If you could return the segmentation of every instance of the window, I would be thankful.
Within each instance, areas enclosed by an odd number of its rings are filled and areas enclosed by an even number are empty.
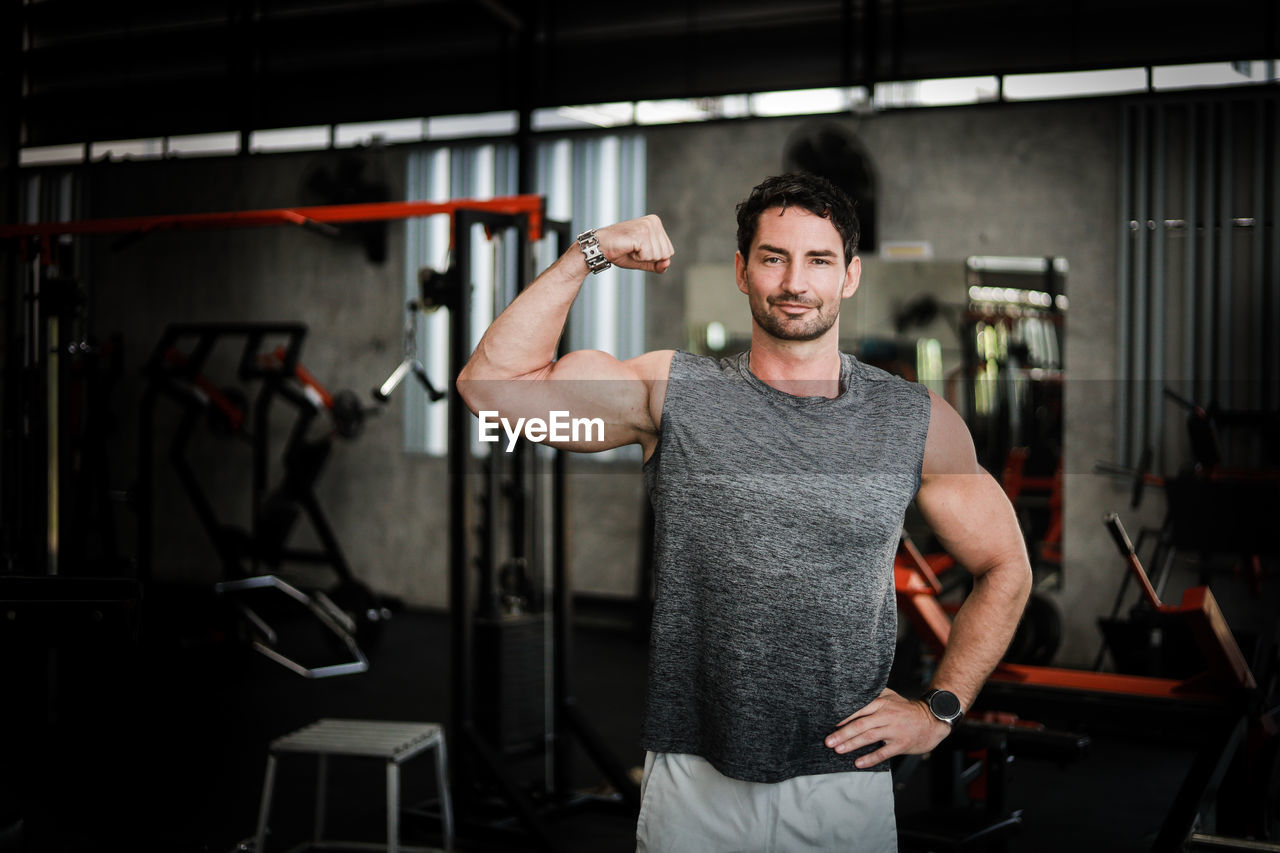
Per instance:
[[[549,219],[569,221],[574,234],[592,227],[644,215],[645,149],[643,138],[631,135],[549,140],[538,145],[535,153],[537,193],[546,197]],[[516,149],[512,144],[496,143],[438,148],[414,153],[409,157],[407,186],[410,200],[483,199],[516,194]],[[574,348],[600,349],[625,359],[643,352],[644,310],[642,272],[613,268],[592,279],[591,286],[582,291],[568,319],[568,339]],[[499,270],[514,269],[514,234],[488,241],[477,231],[471,246],[473,271],[471,348],[514,293],[515,282],[505,281]],[[441,271],[448,266],[449,218],[437,216],[409,220],[405,287],[406,301],[417,297],[418,272],[424,265]],[[442,455],[447,449],[446,408],[430,402],[420,385],[405,382],[405,448],[410,451]],[[417,351],[434,386],[445,389],[449,385],[448,345],[449,325],[446,311],[442,310],[418,319]],[[554,261],[555,241],[550,237],[534,250],[535,267],[540,271]],[[593,457],[615,456],[618,451]],[[473,448],[481,448],[473,435]]]
[[[1143,92],[1147,90],[1147,72],[1143,67],[1094,71],[1009,75],[1004,78],[1004,98],[1013,101],[1054,99]]]

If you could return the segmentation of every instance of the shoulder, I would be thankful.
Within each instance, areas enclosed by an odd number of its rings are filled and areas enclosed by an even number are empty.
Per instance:
[[[669,382],[673,376],[674,364],[680,352],[668,349],[648,352],[627,361],[626,365],[643,386],[645,427],[642,431],[641,443],[646,461],[656,445],[656,438],[661,428],[662,416],[666,401]]]
[[[650,382],[667,380],[671,374],[673,359],[677,351],[668,349],[650,351],[626,361],[625,363],[636,377],[644,381]]]
[[[926,477],[939,474],[976,474],[979,469],[971,433],[966,423],[949,403],[936,393],[929,391],[930,415],[922,473]]]

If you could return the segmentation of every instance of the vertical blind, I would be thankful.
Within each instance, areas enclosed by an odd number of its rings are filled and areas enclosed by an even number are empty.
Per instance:
[[[645,214],[645,142],[639,135],[610,135],[590,138],[548,140],[538,144],[534,156],[536,192],[546,198],[548,218],[570,222],[573,233]],[[517,154],[513,144],[495,143],[444,147],[413,152],[408,160],[407,189],[408,200],[444,201],[461,198],[480,199],[517,194]],[[604,350],[623,360],[641,354],[644,346],[644,308],[643,273],[614,268],[590,279],[571,311],[567,331],[572,347]],[[470,350],[516,290],[514,233],[490,242],[478,234],[472,241],[472,323]],[[424,266],[443,271],[448,265],[449,218],[439,216],[408,220],[405,301],[417,298],[419,270]],[[444,402],[432,404],[418,384],[405,383],[405,450],[441,455],[448,449]],[[448,324],[446,308],[418,320],[416,348],[434,386],[448,388]],[[555,241],[549,236],[535,251],[535,263],[540,271],[554,261]]]

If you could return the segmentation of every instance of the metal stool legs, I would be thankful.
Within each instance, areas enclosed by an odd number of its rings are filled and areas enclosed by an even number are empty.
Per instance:
[[[445,740],[442,735],[436,747],[436,762],[437,784],[440,800],[442,830],[444,849],[447,853],[452,853],[454,837],[453,815],[450,792],[447,775],[447,761]]]
[[[277,760],[275,754],[268,754],[263,789],[261,797],[258,821],[255,832],[254,853],[260,853],[264,848],[268,820],[272,802]]]
[[[428,749],[435,749],[436,778],[441,806],[442,839],[445,851],[453,851],[454,831],[451,800],[448,782],[446,747],[442,728],[435,724],[394,723],[326,719],[273,741],[268,756],[255,839],[255,853],[263,853],[273,799],[279,752],[315,753],[317,762],[313,845],[322,845],[325,831],[328,771],[330,755],[383,758],[386,762],[386,850],[390,853],[425,849],[418,847],[403,847],[400,843],[400,767],[402,763]]]

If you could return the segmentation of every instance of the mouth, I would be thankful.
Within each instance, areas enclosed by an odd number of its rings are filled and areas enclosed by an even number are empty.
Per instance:
[[[816,306],[804,303],[778,301],[772,303],[774,307],[786,314],[793,316],[797,316],[815,308]]]

